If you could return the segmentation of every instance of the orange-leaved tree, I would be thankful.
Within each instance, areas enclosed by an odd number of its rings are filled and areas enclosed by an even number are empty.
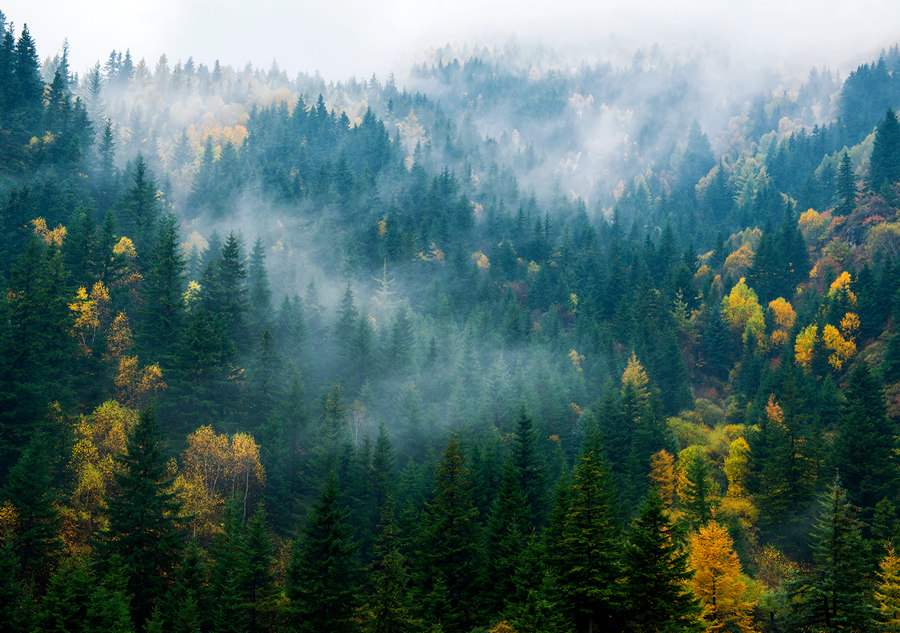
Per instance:
[[[690,564],[695,572],[690,582],[690,586],[703,607],[702,618],[707,624],[707,631],[741,631],[745,633],[753,632],[751,613],[755,604],[744,597],[746,585],[741,578],[741,568],[739,560],[734,550],[733,542],[726,529],[714,522],[709,522],[690,538]]]

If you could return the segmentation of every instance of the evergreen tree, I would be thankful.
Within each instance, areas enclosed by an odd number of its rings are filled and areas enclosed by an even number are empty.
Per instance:
[[[265,250],[262,245],[261,239],[257,237],[250,255],[247,280],[249,312],[247,321],[251,336],[255,338],[259,336],[263,330],[270,326],[271,312],[271,298],[272,294],[265,267]]]
[[[121,491],[119,495],[108,500],[109,530],[100,545],[100,551],[107,564],[114,555],[124,569],[126,591],[132,598],[131,607],[135,624],[141,627],[171,586],[181,558],[183,539],[176,526],[176,520],[181,506],[172,487],[173,480],[167,469],[165,458],[160,449],[160,433],[156,415],[153,410],[145,410],[129,436],[126,453],[116,458],[123,470],[114,477]]]
[[[162,205],[160,192],[150,173],[142,154],[138,154],[131,177],[132,185],[126,190],[118,211],[118,225],[125,235],[132,239],[140,262],[146,262],[150,260],[151,249],[157,238],[157,225],[162,213]]]
[[[587,632],[619,630],[622,626],[623,607],[620,532],[617,525],[612,484],[606,463],[594,450],[589,450],[580,460],[574,472],[574,480],[557,547],[556,571],[560,580],[560,588],[570,611],[575,615],[578,630]]]
[[[409,572],[402,552],[397,526],[394,519],[394,506],[392,500],[387,500],[381,517],[379,534],[375,549],[375,559],[369,569],[372,585],[372,591],[367,602],[367,610],[371,615],[366,627],[367,633],[410,633],[419,630],[419,623],[412,617],[412,608],[408,598]]]
[[[686,589],[686,583],[692,574],[688,565],[688,553],[684,550],[681,536],[665,511],[659,493],[651,490],[638,518],[632,524],[623,556],[627,613],[627,629],[636,633],[652,633],[664,631],[697,631],[701,629],[698,617],[700,609],[697,599]]]
[[[538,430],[522,404],[515,425],[515,434],[513,438],[511,449],[511,455],[517,474],[521,493],[528,507],[528,513],[530,524],[534,527],[542,525],[547,514],[547,470],[546,461],[540,451]]]
[[[352,633],[357,630],[354,618],[358,598],[356,590],[358,584],[354,544],[347,514],[340,506],[336,478],[333,471],[326,480],[319,499],[312,509],[301,539],[296,542],[287,574],[287,596],[290,601],[291,616],[298,631],[313,633],[324,631],[336,633]]]
[[[439,623],[449,633],[467,631],[474,621],[478,590],[473,581],[477,571],[477,545],[479,541],[478,511],[474,501],[471,480],[459,442],[453,437],[443,452],[435,474],[433,499],[426,503],[417,559],[418,568],[417,583],[422,594],[421,601],[425,615],[430,622]]]
[[[838,202],[834,212],[839,215],[848,215],[854,210],[857,194],[857,186],[855,176],[853,172],[851,160],[847,152],[844,151],[838,170],[836,186],[836,195]]]
[[[900,124],[893,109],[889,107],[884,117],[877,128],[870,162],[869,179],[868,184],[870,189],[877,193],[888,190],[890,186],[900,180]]]
[[[504,463],[503,476],[500,489],[493,503],[485,534],[485,552],[482,570],[484,591],[481,602],[486,613],[499,614],[516,591],[516,579],[515,574],[520,564],[526,537],[530,530],[525,499],[520,490],[517,472],[511,458]]]
[[[851,375],[842,412],[838,436],[835,441],[834,454],[835,463],[848,487],[851,495],[861,508],[865,517],[870,517],[875,506],[883,497],[896,498],[899,480],[896,460],[897,436],[887,417],[883,387],[878,379],[868,368],[865,363],[860,363]]]
[[[789,592],[796,606],[787,623],[795,631],[875,631],[879,629],[876,609],[873,603],[873,590],[866,552],[860,533],[861,525],[857,518],[858,510],[849,503],[846,490],[841,486],[840,478],[836,478],[827,496],[823,501],[823,511],[814,531],[814,568],[801,573],[798,579],[789,584]]]
[[[167,367],[173,364],[178,338],[181,334],[184,322],[185,263],[179,241],[179,232],[175,216],[170,214],[163,218],[158,236],[152,250],[147,259],[148,263],[145,279],[141,286],[142,302],[141,301],[138,341],[148,360],[161,361]]]
[[[9,501],[15,509],[15,520],[10,541],[17,560],[16,568],[20,579],[39,590],[45,587],[64,546],[61,536],[62,518],[56,504],[55,493],[51,485],[53,463],[48,439],[37,435],[25,449],[22,455],[7,476],[2,497]]]

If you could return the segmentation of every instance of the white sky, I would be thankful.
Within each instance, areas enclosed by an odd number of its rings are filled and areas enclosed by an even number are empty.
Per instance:
[[[539,38],[547,45],[615,39],[643,44],[672,39],[693,42],[722,38],[735,48],[735,53],[804,70],[815,64],[845,73],[860,62],[870,60],[883,48],[900,41],[900,2],[893,0],[588,0],[301,0],[51,0],[0,0],[0,8],[19,30],[27,22],[42,59],[59,51],[64,38],[69,39],[72,70],[82,73],[96,61],[104,62],[112,49],[130,49],[136,61],[143,57],[152,68],[161,54],[166,53],[171,65],[192,55],[197,63],[213,64],[215,60],[240,68],[248,61],[267,69],[275,58],[288,73],[320,71],[326,79],[341,80],[354,74],[361,78],[394,70],[404,75],[416,52],[448,43],[501,43],[514,35],[522,39]]]

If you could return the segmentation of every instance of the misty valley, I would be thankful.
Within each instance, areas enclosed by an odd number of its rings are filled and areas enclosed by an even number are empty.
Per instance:
[[[896,44],[846,73],[816,66],[800,77],[700,46],[690,50],[658,45],[594,57],[518,42],[492,47],[445,45],[394,75],[328,81],[319,74],[170,59],[136,59],[128,48],[83,71],[70,67],[68,43],[53,53],[0,11],[0,437],[0,630],[79,632],[579,633],[900,631],[900,235],[900,49]]]

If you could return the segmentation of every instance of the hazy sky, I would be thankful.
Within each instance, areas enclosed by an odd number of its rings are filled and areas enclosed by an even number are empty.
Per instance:
[[[900,3],[895,0],[812,1],[808,0],[440,0],[306,0],[299,2],[275,0],[0,0],[0,8],[18,29],[27,22],[42,58],[53,55],[68,37],[73,70],[82,72],[96,61],[104,62],[112,49],[130,49],[135,59],[145,58],[152,68],[162,52],[167,54],[171,65],[192,55],[197,63],[211,64],[216,60],[241,68],[247,61],[268,69],[274,58],[288,73],[320,71],[327,79],[341,80],[352,74],[363,77],[393,69],[403,74],[417,51],[452,43],[501,43],[514,35],[523,39],[539,38],[546,44],[608,41],[612,35],[617,41],[642,44],[671,39],[692,42],[721,38],[735,47],[735,54],[806,69],[814,64],[845,72],[860,61],[871,59],[879,50],[900,40]]]

